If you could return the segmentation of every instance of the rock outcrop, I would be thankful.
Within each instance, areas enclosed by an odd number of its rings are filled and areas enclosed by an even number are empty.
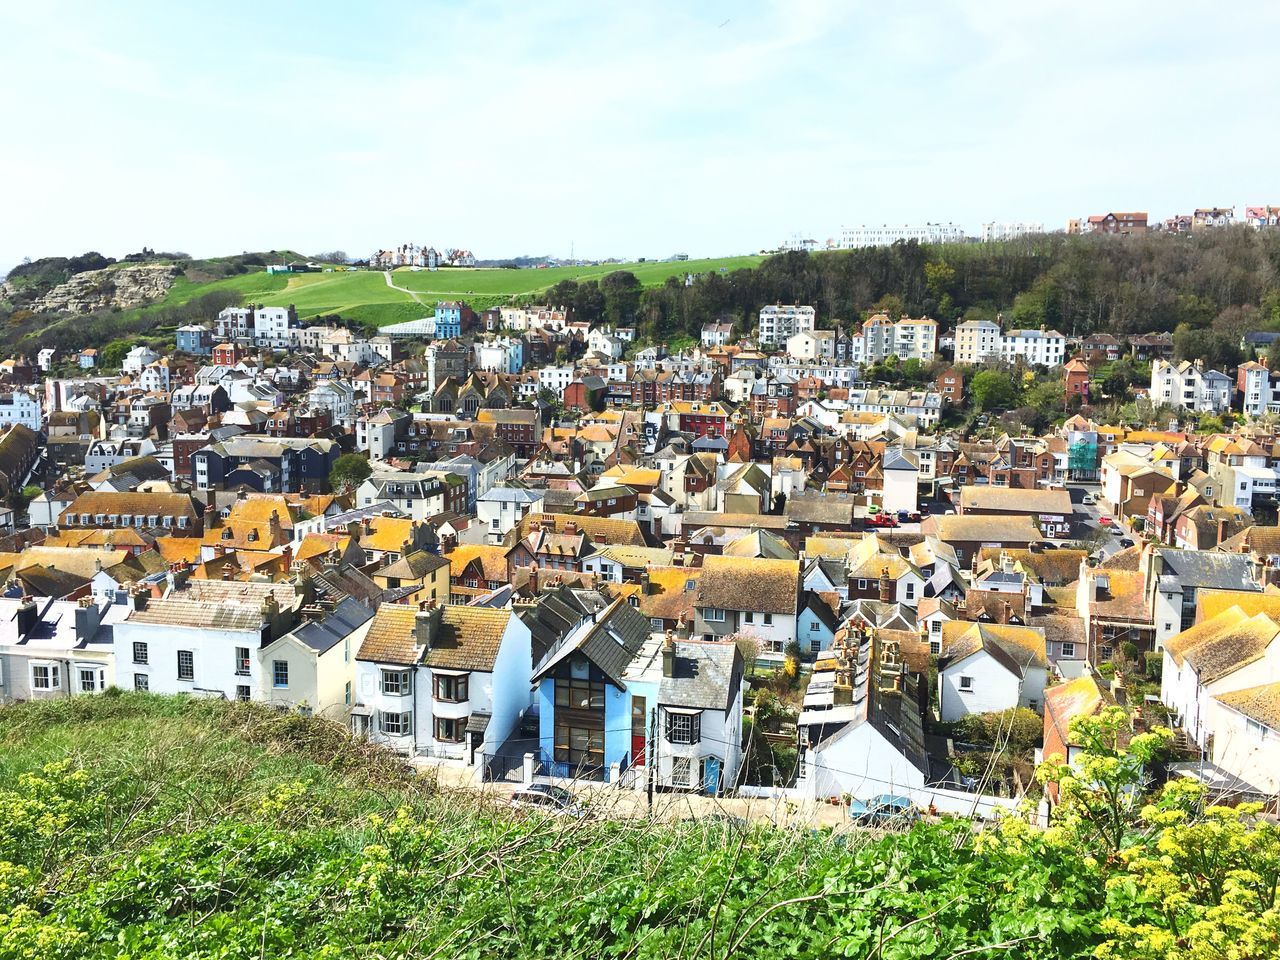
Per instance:
[[[108,308],[126,309],[147,304],[163,298],[182,271],[172,264],[139,264],[84,272],[74,276],[31,303],[29,308],[36,313],[65,313],[80,314]]]

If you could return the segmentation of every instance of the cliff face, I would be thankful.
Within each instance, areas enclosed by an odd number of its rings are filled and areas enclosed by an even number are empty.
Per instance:
[[[167,264],[141,264],[129,266],[90,271],[75,275],[30,304],[30,309],[38,313],[86,313],[105,308],[125,309],[153,302],[163,297],[181,272],[178,267]]]

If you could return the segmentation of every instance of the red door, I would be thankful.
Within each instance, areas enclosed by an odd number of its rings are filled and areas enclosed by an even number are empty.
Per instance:
[[[632,722],[631,753],[633,765],[643,765],[645,762],[647,706],[645,697],[632,696]]]

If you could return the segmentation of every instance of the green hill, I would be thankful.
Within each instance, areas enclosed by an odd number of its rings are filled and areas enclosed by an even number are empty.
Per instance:
[[[1128,860],[1103,858],[1083,831],[1048,833],[1017,826],[979,832],[960,821],[918,826],[904,835],[743,827],[732,821],[670,822],[514,818],[497,797],[439,790],[430,774],[415,775],[393,756],[349,738],[341,726],[252,705],[113,692],[0,709],[0,960],[217,957],[720,958],[728,957],[1047,958],[1092,956],[1108,935],[1103,921],[1172,923],[1196,912],[1207,920],[1199,932],[1246,939],[1252,949],[1206,954],[1247,960],[1273,955],[1280,929],[1274,905],[1280,846],[1273,835],[1244,835],[1195,860],[1185,877],[1159,889],[1178,900],[1178,916],[1166,919],[1136,884],[1109,884]],[[1273,903],[1269,912],[1258,907],[1258,893],[1237,896],[1238,910],[1213,919],[1203,912],[1224,888],[1216,871],[1239,871],[1242,856]],[[1124,937],[1108,957],[1192,957]],[[1143,829],[1131,841],[1153,848],[1160,831]]]

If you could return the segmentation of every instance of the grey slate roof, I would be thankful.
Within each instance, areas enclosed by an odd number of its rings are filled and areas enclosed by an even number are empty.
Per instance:
[[[324,653],[364,624],[374,616],[374,609],[350,598],[345,598],[338,603],[333,612],[318,620],[308,622],[293,631],[291,635],[319,653]]]
[[[672,677],[663,677],[660,682],[658,695],[659,705],[708,710],[729,710],[742,683],[743,662],[735,644],[720,642],[707,643],[676,641]]]
[[[589,629],[580,632],[575,639],[573,633],[545,655],[535,668],[533,680],[538,680],[566,656],[575,651],[579,652],[598,668],[617,687],[626,689],[622,677],[650,635],[650,622],[619,597],[604,614],[598,616]]]
[[[1172,578],[1171,585],[1176,591],[1180,587],[1246,590],[1260,591],[1261,587],[1252,580],[1252,560],[1247,554],[1229,554],[1214,552],[1170,549],[1161,551],[1160,557],[1163,562],[1160,587],[1164,590],[1166,578]]]

